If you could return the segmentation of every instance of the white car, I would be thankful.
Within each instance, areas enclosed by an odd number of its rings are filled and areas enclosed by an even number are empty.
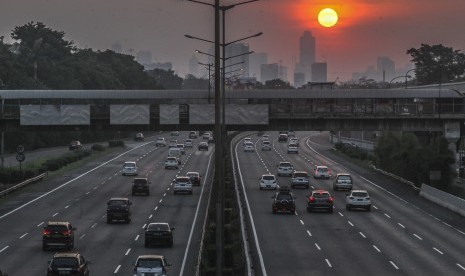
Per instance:
[[[248,142],[244,144],[244,152],[254,152],[254,144],[252,142]]]
[[[169,168],[178,169],[178,158],[173,156],[174,157],[167,157],[166,161],[165,162],[165,169],[171,169]]]
[[[251,142],[252,142],[251,138],[247,137],[245,138],[243,138],[243,145],[244,147],[246,143]]]
[[[183,176],[179,176],[174,180],[173,181],[174,185],[173,186],[173,190],[174,194],[181,193],[187,193],[191,194],[193,193],[192,184],[190,178],[191,177]]]
[[[289,144],[296,144],[298,147],[298,139],[294,137],[290,138],[289,139]]]
[[[308,173],[305,171],[294,171],[292,175],[291,184],[291,188],[293,188],[299,186],[303,186],[303,187],[308,189],[309,187],[309,180]]]
[[[269,135],[267,134],[262,135],[262,139],[261,137],[262,141],[270,140],[269,139]]]
[[[323,178],[329,179],[331,177],[331,173],[328,167],[326,166],[316,166],[314,173],[314,177],[315,179],[320,178],[325,179]]]
[[[185,144],[184,142],[184,147],[187,148],[191,148],[193,147],[193,143],[192,139],[186,139]]]
[[[262,145],[261,150],[264,151],[270,151],[272,150],[272,146],[270,141],[266,140],[262,142]]]
[[[164,256],[158,255],[140,255],[137,259],[134,266],[133,272],[133,276],[156,275],[162,276],[167,275],[168,267],[172,265],[167,262]]]
[[[161,147],[165,147],[166,146],[166,142],[164,137],[158,137],[156,140],[155,144],[158,148],[159,145]]]
[[[125,175],[136,175],[138,174],[138,170],[137,163],[133,161],[128,161],[123,164],[122,173],[123,177]]]
[[[298,154],[298,147],[294,145],[289,145],[287,151],[288,154],[292,153],[297,154]]]
[[[371,200],[369,195],[367,191],[365,190],[352,190],[351,193],[346,195],[346,209],[349,211],[353,209],[354,208],[362,208],[368,210],[366,211],[371,211]]]
[[[260,179],[260,189],[272,189],[276,190],[278,188],[277,181],[277,180],[275,176],[271,174],[264,174]]]
[[[333,190],[343,189],[352,190],[353,186],[353,180],[350,174],[346,173],[338,173],[335,178],[333,184]]]
[[[278,166],[278,176],[291,176],[294,170],[294,169],[290,162],[280,162]]]
[[[202,137],[203,137],[203,140],[209,140],[211,136],[212,135],[208,132],[205,132]]]

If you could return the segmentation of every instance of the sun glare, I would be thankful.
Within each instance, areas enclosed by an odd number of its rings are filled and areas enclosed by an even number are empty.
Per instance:
[[[330,8],[326,8],[322,10],[321,10],[318,15],[318,21],[322,26],[327,27],[332,27],[336,24],[338,20],[338,17],[337,12]]]

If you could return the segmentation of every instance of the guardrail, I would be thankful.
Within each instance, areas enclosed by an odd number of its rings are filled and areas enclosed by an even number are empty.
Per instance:
[[[450,194],[425,184],[422,184],[420,195],[421,196],[437,204],[455,212],[461,214],[459,215],[465,216],[465,200],[456,196]]]
[[[31,178],[27,180],[13,186],[5,190],[1,191],[0,192],[0,197],[2,197],[19,189],[30,184],[35,182],[40,181],[46,176],[47,176],[47,172],[44,173],[39,175],[33,178]]]
[[[393,178],[401,182],[402,183],[407,184],[412,187],[415,191],[419,191],[422,189],[414,185],[414,183],[396,175],[392,173],[385,171],[381,169],[375,168],[377,167],[373,165],[372,164],[371,169],[375,171],[383,174]]]

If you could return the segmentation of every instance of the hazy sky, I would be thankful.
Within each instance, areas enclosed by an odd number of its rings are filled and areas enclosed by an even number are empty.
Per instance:
[[[232,41],[262,31],[264,35],[246,41],[255,52],[268,52],[269,63],[280,62],[289,67],[289,79],[291,80],[295,61],[299,56],[298,41],[304,30],[310,30],[316,38],[317,50],[316,61],[326,61],[328,65],[328,81],[334,80],[338,77],[342,80],[350,79],[352,73],[364,71],[370,65],[376,65],[376,58],[380,56],[388,56],[395,61],[397,68],[403,67],[410,61],[410,56],[406,55],[406,50],[413,47],[418,48],[421,43],[434,44],[441,44],[463,51],[465,47],[465,0],[261,0],[257,2],[238,6],[226,12],[227,41]],[[113,43],[118,42],[122,45],[124,52],[134,54],[140,50],[151,50],[155,62],[172,62],[174,71],[183,76],[187,73],[188,61],[195,49],[206,51],[211,44],[184,38],[185,33],[213,41],[213,8],[181,0],[0,0],[0,34],[9,37],[13,28],[31,21],[40,21],[52,29],[65,32],[66,39],[74,41],[79,48],[91,48],[95,50],[110,49]],[[320,26],[317,20],[318,11],[329,6],[339,13],[339,22],[335,27],[327,28]],[[220,4],[225,5],[243,2],[242,0],[222,0]],[[201,0],[213,4],[215,0]],[[198,56],[202,60],[207,61],[203,56]]]

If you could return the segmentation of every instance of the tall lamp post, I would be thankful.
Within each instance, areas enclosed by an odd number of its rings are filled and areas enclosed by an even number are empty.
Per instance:
[[[410,77],[412,77],[408,75],[409,72],[414,71],[415,71],[415,68],[412,69],[408,70],[405,75],[405,89],[407,89],[408,85],[407,79]]]
[[[214,64],[209,63],[207,64],[200,62],[197,63],[200,65],[206,66],[206,67],[208,71],[208,102],[210,105],[210,100],[211,96],[210,98],[211,90],[211,66]]]

